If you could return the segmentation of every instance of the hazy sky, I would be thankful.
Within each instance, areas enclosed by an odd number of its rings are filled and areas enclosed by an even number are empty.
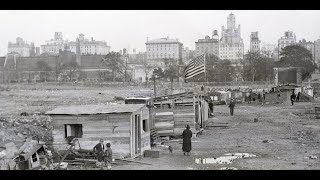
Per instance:
[[[36,47],[42,45],[47,40],[53,38],[54,32],[62,32],[64,38],[70,41],[74,41],[80,33],[84,33],[86,38],[94,37],[95,40],[104,40],[111,46],[111,50],[117,51],[123,48],[129,48],[129,53],[135,47],[138,51],[145,51],[146,36],[150,39],[165,37],[174,38],[178,38],[184,45],[184,47],[195,48],[195,43],[199,38],[203,38],[207,35],[211,36],[213,30],[217,29],[220,37],[221,35],[221,25],[226,27],[227,21],[227,15],[232,11],[219,10],[141,10],[123,10],[125,11],[114,10],[96,11],[98,10],[86,11],[49,11],[7,11],[1,10],[0,13],[0,55],[4,55],[7,51],[7,47],[8,41],[15,42],[16,37],[21,37],[28,42],[35,42]],[[308,41],[313,41],[320,38],[320,10],[312,11],[302,10],[298,11],[290,10],[232,10],[236,17],[236,26],[241,25],[241,36],[244,41],[246,51],[249,47],[250,39],[250,32],[259,31],[260,41],[269,43],[276,44],[279,37],[283,36],[285,30],[293,30],[297,36],[297,40],[304,38]]]

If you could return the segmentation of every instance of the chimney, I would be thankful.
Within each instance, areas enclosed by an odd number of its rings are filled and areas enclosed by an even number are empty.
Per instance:
[[[93,37],[91,37],[91,41],[94,41]]]

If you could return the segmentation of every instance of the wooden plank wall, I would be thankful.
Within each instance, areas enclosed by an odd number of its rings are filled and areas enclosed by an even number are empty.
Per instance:
[[[104,139],[104,143],[111,142],[111,147],[115,153],[119,153],[129,157],[130,155],[130,119],[131,113],[125,113],[127,114],[89,115],[81,115],[77,116],[63,115],[53,115],[53,134],[54,148],[57,150],[66,150],[66,144],[64,124],[82,124],[83,130],[83,138],[78,138],[82,149],[92,150],[95,145],[99,142],[99,139]]]
[[[172,111],[172,109],[167,109],[166,113],[161,110],[161,112],[157,112],[156,110],[155,122],[155,126],[157,129],[159,136],[167,136],[174,135],[174,115]]]
[[[196,132],[195,125],[195,114],[193,108],[195,107],[191,106],[186,106],[182,108],[181,108],[177,106],[174,111],[174,134],[177,135],[182,135],[183,130],[185,130],[187,125],[189,125],[192,132]]]

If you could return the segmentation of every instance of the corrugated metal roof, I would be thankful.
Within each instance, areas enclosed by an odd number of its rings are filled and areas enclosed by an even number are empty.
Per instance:
[[[140,109],[146,105],[142,104],[113,104],[111,105],[81,105],[63,106],[57,107],[57,108],[51,111],[46,112],[46,114],[52,115],[57,114],[76,115],[85,114],[104,114],[123,113],[127,113],[134,112]]]

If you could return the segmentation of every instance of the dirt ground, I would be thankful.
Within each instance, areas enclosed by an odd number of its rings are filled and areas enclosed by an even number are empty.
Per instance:
[[[143,169],[162,170],[215,170],[224,167],[232,167],[242,170],[271,170],[320,169],[320,154],[319,150],[320,144],[320,133],[319,119],[315,119],[314,111],[313,107],[320,103],[312,103],[303,102],[297,103],[293,106],[277,105],[263,105],[258,103],[248,104],[244,103],[236,105],[234,116],[230,116],[228,107],[224,105],[214,107],[215,118],[209,120],[209,122],[214,124],[220,122],[228,123],[226,127],[209,127],[202,134],[193,139],[191,156],[184,156],[181,150],[182,140],[177,140],[166,142],[165,145],[171,145],[174,149],[172,154],[167,150],[160,150],[160,158],[144,158],[136,159],[136,161],[149,163],[153,165],[130,163],[123,165],[113,166],[112,170],[139,170]],[[123,97],[140,94],[145,95],[154,92],[150,89],[146,89],[134,87],[94,87],[72,86],[60,86],[37,84],[27,84],[23,85],[11,85],[1,86],[0,97],[0,139],[8,141],[14,138],[16,132],[27,131],[31,134],[40,134],[44,141],[50,138],[50,119],[42,115],[43,112],[50,110],[60,105],[79,104],[92,104],[112,102],[115,96]],[[255,157],[236,159],[230,164],[196,164],[196,158],[217,158],[222,156],[226,153],[249,153],[258,156]],[[28,116],[21,116],[21,112],[27,112]],[[253,122],[256,117],[259,122]]]
[[[167,150],[162,150],[159,158],[143,158],[138,162],[146,162],[153,165],[144,165],[131,163],[125,166],[116,166],[112,168],[117,170],[124,169],[182,170],[218,170],[224,167],[235,168],[239,170],[299,170],[320,169],[319,151],[320,143],[320,133],[319,119],[315,119],[314,114],[309,114],[317,103],[304,103],[297,103],[293,106],[275,105],[261,105],[257,103],[251,104],[237,104],[234,116],[229,116],[229,110],[227,106],[215,106],[214,110],[216,115],[211,121],[227,122],[229,127],[212,127],[204,131],[204,133],[193,139],[191,156],[184,156],[181,150],[181,140],[167,143],[164,144],[173,146],[174,150],[171,155]],[[230,164],[196,164],[196,158],[217,158],[222,156],[227,153],[249,153],[258,156],[254,157],[236,159]],[[258,122],[254,122],[254,118],[258,118]]]

